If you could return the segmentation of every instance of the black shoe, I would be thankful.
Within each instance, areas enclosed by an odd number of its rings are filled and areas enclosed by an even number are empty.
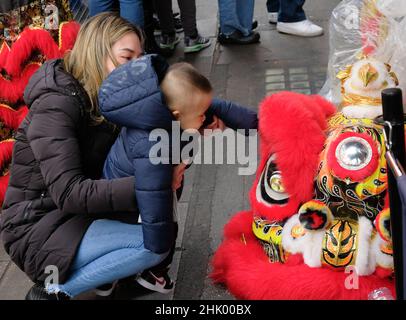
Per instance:
[[[253,31],[258,28],[258,21],[256,20],[255,19],[252,23],[252,31]]]
[[[65,294],[61,292],[55,294],[51,294],[47,293],[45,289],[42,285],[38,284],[34,284],[28,292],[25,297],[25,300],[70,300],[70,297]]]
[[[182,22],[180,18],[178,18],[174,17],[174,23],[175,31],[178,33],[183,32],[184,29],[183,28]]]
[[[260,34],[257,32],[253,32],[249,35],[248,36],[244,36],[240,31],[236,30],[232,34],[227,36],[222,33],[220,33],[218,37],[218,41],[222,44],[240,44],[238,45],[251,44],[258,43],[260,39]]]

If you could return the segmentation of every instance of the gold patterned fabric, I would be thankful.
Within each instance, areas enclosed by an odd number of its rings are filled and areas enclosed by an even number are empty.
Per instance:
[[[16,40],[25,27],[43,28],[49,31],[56,41],[58,38],[58,32],[59,24],[64,21],[69,21],[73,19],[68,0],[34,0],[22,6],[7,12],[0,13],[0,44],[5,41],[10,45]]]

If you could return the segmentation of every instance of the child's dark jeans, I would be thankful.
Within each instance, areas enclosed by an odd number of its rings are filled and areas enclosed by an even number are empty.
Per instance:
[[[278,22],[299,22],[307,19],[303,8],[305,0],[267,0],[267,12],[278,12]]]

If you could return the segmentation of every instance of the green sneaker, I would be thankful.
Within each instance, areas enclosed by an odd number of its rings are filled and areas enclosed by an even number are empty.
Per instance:
[[[159,45],[161,49],[167,49],[174,50],[176,46],[180,41],[180,39],[175,33],[174,35],[162,34],[161,39],[161,41]]]
[[[203,37],[199,35],[195,38],[187,37],[185,37],[184,41],[185,45],[184,50],[185,53],[192,53],[200,51],[205,48],[210,46],[212,41],[208,38]]]

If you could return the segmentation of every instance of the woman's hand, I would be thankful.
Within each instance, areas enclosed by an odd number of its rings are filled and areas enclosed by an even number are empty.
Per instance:
[[[186,170],[186,164],[182,163],[173,168],[172,190],[175,191],[181,187],[182,182],[185,170]]]

